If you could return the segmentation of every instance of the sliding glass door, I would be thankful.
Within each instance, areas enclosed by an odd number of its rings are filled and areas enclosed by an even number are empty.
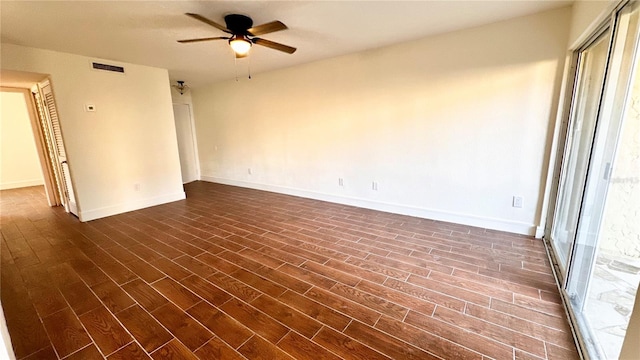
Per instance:
[[[589,44],[579,52],[579,62],[573,100],[570,125],[566,145],[568,150],[562,169],[562,180],[559,190],[559,199],[552,231],[552,237],[561,267],[565,269],[576,234],[578,218],[587,174],[588,163],[592,147],[596,123],[601,103],[600,98],[604,85],[605,73],[609,50],[611,30],[608,26]]]
[[[592,358],[613,359],[618,358],[640,280],[640,84],[638,47],[640,16],[637,3],[630,3],[618,11],[610,24],[602,29],[593,40],[578,52],[578,65],[571,107],[571,118],[568,127],[559,188],[550,241],[560,267],[563,291],[587,352]]]

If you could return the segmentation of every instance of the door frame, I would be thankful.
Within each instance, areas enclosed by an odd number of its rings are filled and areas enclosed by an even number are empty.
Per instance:
[[[41,122],[43,126],[48,128],[43,130],[49,133],[52,143],[52,147],[49,147],[50,155],[55,161],[50,163],[58,168],[54,170],[58,183],[61,196],[65,211],[79,217],[79,209],[76,197],[75,187],[68,155],[65,144],[63,132],[57,107],[53,85],[49,77],[37,84],[38,90],[42,104],[43,113],[44,117]],[[49,98],[45,97],[47,92],[50,96]],[[53,118],[54,114],[56,119],[55,124]]]
[[[43,175],[46,179],[45,184],[49,183],[50,192],[54,196],[48,196],[50,206],[63,206],[66,212],[79,217],[79,210],[75,195],[73,179],[67,155],[65,149],[66,160],[62,163],[58,155],[58,146],[65,150],[64,136],[59,123],[59,140],[54,134],[53,126],[49,107],[48,109],[42,88],[48,87],[51,95],[51,100],[54,108],[56,108],[55,99],[55,95],[51,79],[48,77],[33,85],[30,90],[31,105],[33,109],[32,125],[37,145],[42,152],[41,161],[41,165],[43,168]],[[66,164],[68,179],[65,179],[63,172],[63,165]],[[34,130],[37,129],[37,135]],[[60,140],[60,144],[56,143]],[[67,187],[71,187],[70,191]]]
[[[57,189],[55,173],[52,167],[52,160],[51,155],[46,144],[46,140],[37,110],[37,105],[36,105],[32,90],[28,90],[24,89],[25,96],[28,100],[28,109],[34,137],[43,174],[45,190],[49,206],[60,206],[62,203],[61,194]]]
[[[59,178],[55,168],[56,164],[60,165],[56,155],[56,150],[50,147],[50,143],[48,139],[51,127],[51,121],[44,96],[41,89],[47,85],[50,91],[49,102],[54,109],[56,104],[54,87],[50,75],[18,71],[8,71],[7,77],[0,80],[0,91],[18,93],[23,95],[39,162],[41,170],[47,203],[51,207],[64,205],[64,193],[59,187]],[[78,217],[79,212],[76,195],[74,197],[75,208],[71,212]],[[69,183],[73,191],[74,181],[69,168]],[[64,141],[61,128],[58,137],[61,141],[62,146],[64,149]],[[68,204],[64,209],[70,213]],[[61,120],[57,111],[58,119],[58,125]],[[70,167],[69,162],[65,166]]]

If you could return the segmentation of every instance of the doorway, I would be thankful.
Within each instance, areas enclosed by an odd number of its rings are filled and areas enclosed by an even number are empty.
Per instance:
[[[563,296],[566,302],[583,350],[588,357],[602,359],[617,359],[620,355],[640,281],[640,77],[637,73],[640,69],[639,43],[640,35],[640,6],[634,1],[618,10],[584,46],[576,51],[577,64],[558,192],[551,229],[546,240],[555,258]]]
[[[29,106],[30,94],[27,90],[23,89],[2,87],[0,94],[0,108],[1,112],[0,119],[0,190],[44,185],[44,181],[37,148],[34,139],[34,132],[31,123],[31,113]]]
[[[191,116],[191,110],[189,104],[174,104],[173,106],[175,123],[178,146],[183,184],[198,180],[198,163],[196,149],[196,144],[194,138],[194,129]]]
[[[35,140],[36,150],[38,161],[40,167],[47,200],[50,206],[64,206],[66,211],[78,216],[78,208],[75,197],[71,175],[71,170],[67,159],[52,86],[46,74],[40,74],[2,70],[2,80],[0,84],[3,88],[3,92],[12,91],[22,93],[23,101],[28,109],[28,115],[25,120],[31,122],[32,135],[30,140]]]

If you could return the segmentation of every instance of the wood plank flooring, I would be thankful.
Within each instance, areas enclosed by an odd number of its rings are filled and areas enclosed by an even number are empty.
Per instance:
[[[440,359],[578,359],[577,354],[542,242],[533,238],[448,223],[426,220],[270,193],[203,182],[186,184],[186,200],[83,223],[58,208],[47,207],[42,187],[1,191],[1,300],[17,359]]]

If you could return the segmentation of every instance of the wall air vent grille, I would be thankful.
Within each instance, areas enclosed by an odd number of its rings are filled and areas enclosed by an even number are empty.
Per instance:
[[[125,72],[123,67],[119,66],[105,64],[94,62],[92,62],[92,65],[93,69],[100,70],[115,72],[119,73],[123,73]]]

